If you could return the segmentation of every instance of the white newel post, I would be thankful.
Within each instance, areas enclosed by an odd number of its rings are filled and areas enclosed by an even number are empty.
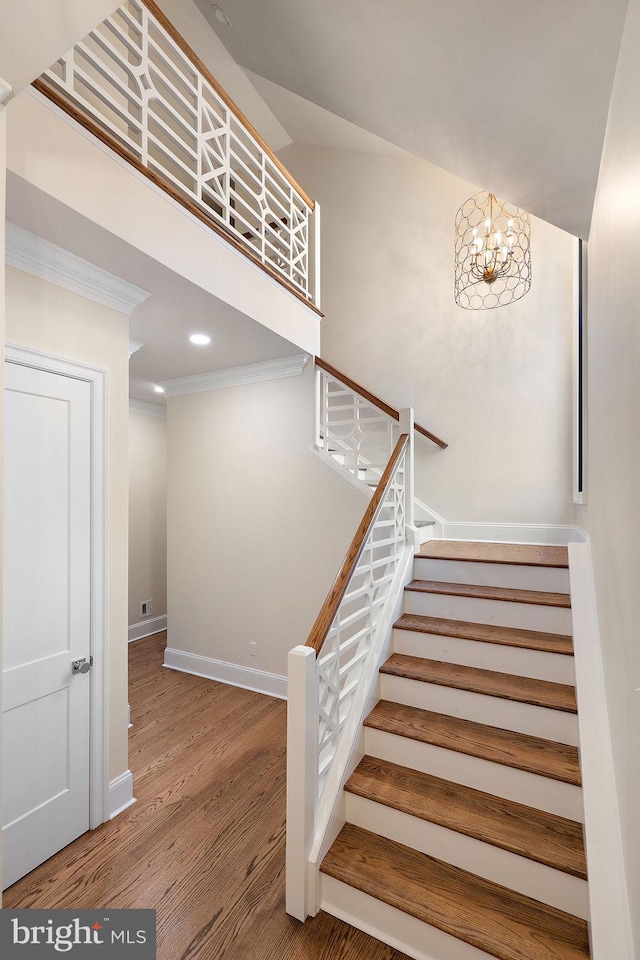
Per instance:
[[[399,425],[400,429],[400,434],[408,434],[409,441],[406,453],[405,468],[405,522],[408,526],[413,527],[414,523],[414,412],[413,408],[404,408],[399,411],[400,415]]]
[[[317,770],[318,689],[315,651],[310,647],[299,645],[290,651],[288,657],[287,728],[286,851],[286,912],[303,922],[311,912],[308,908],[308,861],[313,839],[316,798]]]
[[[323,446],[322,442],[323,410],[323,379],[322,372],[317,366],[315,369],[315,387],[314,420],[314,443],[317,448]]]

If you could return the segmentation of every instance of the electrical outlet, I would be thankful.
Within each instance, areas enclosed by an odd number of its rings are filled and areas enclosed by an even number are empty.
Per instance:
[[[140,618],[148,617],[152,615],[153,609],[153,600],[148,600],[140,603]]]
[[[254,640],[249,643],[249,650],[250,656],[257,656],[257,644]]]

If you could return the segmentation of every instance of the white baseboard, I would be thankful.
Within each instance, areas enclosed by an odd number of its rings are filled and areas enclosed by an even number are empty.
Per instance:
[[[549,545],[559,545],[563,546],[573,542],[583,542],[587,539],[585,532],[576,527],[561,525],[550,525],[528,524],[451,522],[445,521],[443,531],[443,538],[453,540],[472,540],[498,542],[533,543]]]
[[[287,677],[252,668],[167,647],[165,651],[164,666],[169,668],[214,680],[282,699],[287,698]]]
[[[579,727],[585,825],[585,841],[589,878],[591,953],[593,960],[632,960],[634,953],[630,908],[627,890],[622,836],[620,828],[614,766],[610,735],[595,592],[589,543],[569,544],[569,561]]]
[[[445,519],[417,498],[414,499],[420,513],[424,513],[436,521],[434,536],[452,540],[529,543],[536,543],[550,545],[566,545],[573,542],[586,542],[588,538],[586,532],[580,528],[566,525],[451,521]]]
[[[128,626],[128,641],[131,642],[154,634],[167,629],[167,615],[145,619]]]
[[[133,792],[133,776],[131,771],[128,770],[116,778],[109,783],[108,798],[108,818],[112,819],[136,802]]]

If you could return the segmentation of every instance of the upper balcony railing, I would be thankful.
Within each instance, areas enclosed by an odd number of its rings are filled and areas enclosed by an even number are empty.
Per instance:
[[[39,78],[33,85],[86,128],[308,304],[319,310],[319,207],[306,195],[246,118],[152,0],[128,0]]]

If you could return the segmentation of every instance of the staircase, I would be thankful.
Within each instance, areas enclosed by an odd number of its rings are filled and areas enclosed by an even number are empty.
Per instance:
[[[380,670],[380,700],[365,720],[363,758],[345,785],[346,822],[323,861],[321,868],[321,907],[420,960],[584,960],[589,957],[587,879],[581,822],[582,812],[567,553],[564,547],[429,541],[414,560],[414,580],[405,587],[404,613],[394,626],[394,652]]]

